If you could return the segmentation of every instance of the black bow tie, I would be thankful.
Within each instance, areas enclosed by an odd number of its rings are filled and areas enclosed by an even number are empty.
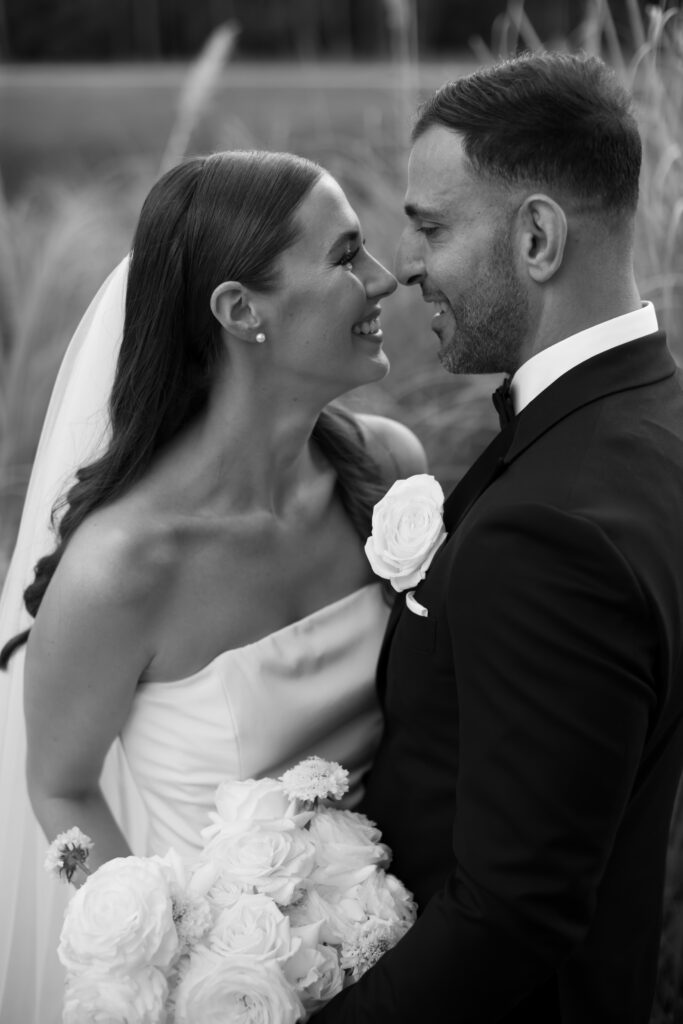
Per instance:
[[[511,379],[508,375],[504,380],[502,384],[493,392],[492,400],[499,417],[500,427],[502,429],[515,418],[515,413],[513,401],[510,388]]]

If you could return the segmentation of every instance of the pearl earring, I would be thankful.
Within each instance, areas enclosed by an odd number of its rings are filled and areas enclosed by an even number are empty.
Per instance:
[[[266,337],[265,333],[261,332],[258,332],[255,337],[255,341],[260,344],[265,342],[266,341]]]

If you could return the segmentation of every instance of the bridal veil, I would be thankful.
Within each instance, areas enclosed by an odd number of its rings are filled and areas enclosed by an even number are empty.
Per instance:
[[[29,805],[25,777],[26,740],[23,711],[23,686],[24,646],[11,657],[7,674],[0,673],[0,1021],[7,1024],[51,1024],[61,1019],[62,971],[56,951],[63,912],[70,888],[47,875],[43,867],[47,843]],[[0,598],[0,646],[32,623],[21,598],[38,558],[52,550],[56,542],[51,527],[51,510],[57,499],[65,494],[79,466],[91,460],[106,441],[108,429],[107,408],[122,334],[128,261],[127,257],[109,276],[87,310],[67,350],[54,387],[37,450],[15,548]],[[134,852],[145,853],[145,815],[117,740],[108,754],[101,779],[102,789]]]

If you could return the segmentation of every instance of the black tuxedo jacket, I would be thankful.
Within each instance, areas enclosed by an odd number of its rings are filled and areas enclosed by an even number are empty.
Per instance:
[[[378,822],[395,855],[392,869],[416,894],[422,913],[409,934],[354,986],[332,1001],[315,1020],[375,1024],[428,1022],[550,1024],[647,1024],[654,990],[667,833],[683,755],[683,390],[662,334],[655,334],[596,356],[565,374],[527,406],[515,422],[513,443],[504,457],[486,452],[446,502],[446,522],[454,529],[414,596],[430,612],[425,619],[410,612],[399,594],[380,659],[378,683],[386,717],[386,733],[368,780],[364,811]]]

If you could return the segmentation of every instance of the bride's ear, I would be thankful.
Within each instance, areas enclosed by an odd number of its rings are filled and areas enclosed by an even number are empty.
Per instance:
[[[244,340],[254,341],[254,335],[261,327],[260,317],[253,303],[253,299],[248,290],[240,282],[228,281],[222,283],[215,288],[210,299],[210,307],[214,317],[226,331]]]

